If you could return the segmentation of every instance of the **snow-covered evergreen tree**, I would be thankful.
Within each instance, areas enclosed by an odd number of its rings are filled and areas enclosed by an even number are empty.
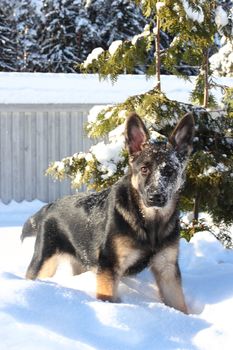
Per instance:
[[[86,14],[85,15],[85,20],[81,19],[81,33],[83,40],[83,44],[86,54],[82,61],[83,61],[92,50],[99,47],[106,49],[115,41],[129,39],[136,34],[141,32],[146,23],[146,19],[144,18],[140,9],[133,1],[127,0],[116,0],[112,1],[108,0],[92,0],[88,1],[84,1]],[[137,71],[141,72],[141,70],[135,69],[135,73]],[[79,17],[76,22],[80,22]]]
[[[90,13],[87,4],[85,0],[76,1],[77,7],[78,12],[76,14],[75,23],[75,27],[77,43],[77,54],[78,58],[77,61],[79,64],[84,61],[90,52],[97,47],[101,46],[102,44],[101,38],[100,38],[98,25],[94,22],[91,19]],[[78,66],[77,69],[78,71]]]
[[[18,1],[14,11],[14,17],[16,25],[17,35],[17,69],[20,71],[34,71],[41,70],[41,66],[40,53],[38,41],[38,34],[39,18],[36,7],[33,0],[23,0],[22,1]]]
[[[86,7],[88,16],[92,23],[96,24],[98,28],[99,34],[101,38],[103,47],[108,48],[114,40],[124,40],[128,39],[141,32],[145,26],[146,22],[139,7],[135,5],[134,1],[126,0],[92,0],[90,1],[86,1]]]
[[[175,2],[171,0],[162,1],[140,0],[134,0],[137,4],[142,6],[143,12],[149,23],[140,34],[135,35],[130,40],[122,41],[118,41],[106,51],[99,55],[97,60],[91,54],[83,67],[86,72],[98,72],[103,78],[110,75],[113,80],[116,79],[118,74],[125,72],[131,73],[135,71],[135,67],[142,65],[147,68],[145,74],[152,75],[157,74],[157,88],[160,88],[160,71],[185,77],[191,73],[199,73],[193,95],[194,101],[205,106],[212,104],[215,102],[209,91],[209,56],[214,49],[216,50],[215,39],[216,34],[222,32],[228,25],[228,32],[230,25],[222,22],[221,26],[216,19],[221,8],[223,13],[226,13],[216,0],[206,1],[198,0],[194,2],[190,0],[180,0]],[[172,40],[167,40],[163,46],[163,33],[169,34]],[[151,50],[155,51],[151,60]],[[154,46],[156,41],[156,51]]]
[[[13,17],[13,13],[12,9],[11,4],[4,0],[0,0],[0,70],[7,71],[12,71],[16,70],[17,55],[16,54],[16,38],[15,23]]]
[[[130,72],[134,71],[136,66],[143,65],[147,67],[146,72],[149,75],[158,74],[158,69],[174,74],[185,76],[188,74],[196,72],[198,67],[202,64],[203,58],[203,50],[212,39],[214,28],[205,28],[207,21],[207,16],[203,15],[208,13],[209,8],[204,8],[203,2],[200,0],[194,3],[183,0],[178,1],[174,4],[173,0],[161,1],[135,0],[138,6],[142,6],[143,13],[146,18],[148,23],[140,34],[136,33],[129,39],[121,43],[118,41],[117,51],[114,44],[115,51],[111,46],[111,52],[104,52],[97,62],[91,66],[91,71],[98,71],[103,77],[109,74],[114,80],[119,73],[126,71]],[[155,50],[155,41],[156,43],[156,50],[151,60],[147,58],[151,55],[151,50]],[[121,60],[121,64],[119,66],[119,60]],[[86,63],[84,67],[88,69]],[[172,40],[168,41],[171,36]],[[89,58],[88,62],[91,62]]]
[[[77,61],[77,38],[75,28],[75,18],[78,12],[78,6],[76,0],[43,0],[43,5],[42,12],[44,17],[42,26],[40,30],[41,34],[40,42],[41,48],[41,53],[44,60],[44,70],[52,72],[75,72],[75,64]]]
[[[203,35],[200,36],[205,39],[201,43],[203,58],[199,75],[196,81],[196,85],[192,95],[192,99],[194,102],[201,103],[206,107],[216,104],[213,98],[209,93],[209,89],[213,82],[211,78],[214,66],[210,63],[215,59],[210,57],[215,52],[221,47],[221,42],[226,40],[232,42],[233,27],[232,16],[232,2],[228,0],[213,0],[211,1],[201,3],[202,8],[205,20],[204,23],[204,28]],[[226,64],[229,68],[232,64],[228,62]],[[217,59],[219,64],[219,56],[222,58],[221,52]],[[207,36],[209,40],[205,40]],[[216,70],[215,68],[214,74],[216,74]]]
[[[196,124],[196,136],[194,144],[195,152],[188,168],[188,175],[182,203],[182,209],[194,207],[194,216],[197,220],[199,211],[203,209],[211,212],[216,220],[232,221],[233,198],[229,193],[233,191],[233,148],[232,139],[233,125],[232,120],[226,112],[212,113],[203,108],[171,101],[157,89],[157,82],[155,82],[155,88],[146,93],[129,98],[123,103],[106,108],[90,118],[87,126],[87,130],[90,137],[109,137],[109,143],[103,142],[93,146],[87,154],[76,154],[50,166],[48,172],[56,178],[71,177],[74,187],[78,187],[85,183],[90,187],[99,190],[112,184],[124,173],[127,157],[123,147],[124,143],[122,135],[123,125],[128,112],[136,111],[143,118],[150,128],[153,136],[158,137],[157,132],[167,136],[179,117],[188,112],[193,112]],[[175,73],[184,75],[177,68],[178,58],[191,65],[197,64],[203,67],[206,61],[205,49],[212,44],[216,28],[214,24],[210,25],[213,19],[212,8],[214,1],[207,2],[200,0],[195,2],[186,0],[174,1],[162,1],[144,0],[136,2],[142,5],[145,16],[154,18],[151,23],[144,28],[143,32],[126,41],[117,40],[110,45],[109,49],[105,51],[101,48],[95,49],[83,64],[83,68],[88,71],[98,72],[102,78],[110,75],[112,79],[117,79],[118,74],[124,71],[131,72],[139,64],[146,64],[147,55],[152,47],[152,43],[157,39],[156,47],[161,49],[159,32],[161,28],[170,32],[173,37],[173,41],[168,49],[158,55],[147,69],[148,75],[154,75],[158,66],[158,58],[170,69]]]
[[[215,10],[215,22],[217,26],[218,30],[218,34],[216,37],[216,43],[219,47],[219,50],[210,57],[210,68],[214,75],[227,76],[233,77],[233,2],[229,0],[219,1],[219,3]]]
[[[214,75],[233,77],[233,40],[231,39],[226,39],[225,43],[224,44],[219,50],[219,51],[210,57],[210,67],[213,72]]]

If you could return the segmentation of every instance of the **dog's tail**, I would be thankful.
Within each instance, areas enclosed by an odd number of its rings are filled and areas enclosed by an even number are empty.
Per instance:
[[[40,223],[42,220],[44,216],[52,205],[53,205],[53,203],[49,203],[44,206],[37,212],[27,220],[23,226],[22,231],[21,237],[20,237],[22,242],[27,237],[31,237],[36,236],[40,227]]]
[[[23,242],[25,238],[35,236],[37,235],[37,223],[34,216],[31,216],[24,224],[22,229],[21,238],[20,236],[21,242]]]

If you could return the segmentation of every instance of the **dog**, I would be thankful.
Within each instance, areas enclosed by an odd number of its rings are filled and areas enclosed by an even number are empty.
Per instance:
[[[69,259],[75,275],[93,269],[96,273],[96,298],[106,301],[114,302],[118,301],[117,290],[121,276],[138,273],[149,266],[156,280],[162,300],[167,305],[187,314],[187,309],[181,283],[181,276],[178,263],[179,229],[179,215],[178,206],[179,194],[184,181],[186,163],[191,152],[194,133],[194,121],[192,115],[188,114],[183,117],[172,132],[167,143],[152,142],[149,137],[149,132],[140,117],[135,113],[131,113],[125,123],[125,142],[129,155],[129,161],[128,172],[112,186],[98,193],[67,196],[45,206],[29,219],[24,225],[21,238],[36,235],[34,253],[26,274],[26,279],[31,279],[51,277],[55,274],[60,258],[65,256]]]

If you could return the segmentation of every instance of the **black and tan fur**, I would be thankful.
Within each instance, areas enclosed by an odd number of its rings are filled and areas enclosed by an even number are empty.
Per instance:
[[[194,131],[194,123],[191,115],[186,115],[178,124],[171,135],[167,144],[161,144],[150,142],[148,132],[142,120],[135,114],[131,114],[126,121],[125,132],[126,146],[129,152],[129,169],[127,174],[111,187],[101,192],[84,195],[75,195],[65,197],[45,206],[25,223],[22,234],[22,239],[35,233],[36,237],[34,254],[26,274],[27,278],[32,279],[49,277],[53,276],[61,257],[68,257],[73,267],[74,275],[89,270],[95,270],[97,277],[97,298],[110,301],[116,301],[118,284],[123,275],[136,273],[149,266],[156,279],[162,299],[164,303],[186,313],[187,310],[181,285],[181,277],[178,262],[179,228],[178,199],[184,176],[185,165],[192,148],[192,142]]]

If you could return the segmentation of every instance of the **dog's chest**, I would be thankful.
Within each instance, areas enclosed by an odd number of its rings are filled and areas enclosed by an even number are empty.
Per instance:
[[[175,206],[172,200],[163,208],[152,208],[154,207],[148,208],[143,205],[142,212],[144,223],[145,233],[148,240],[151,245],[155,250],[157,245],[165,238],[172,233],[174,228],[175,218],[174,212],[175,214]]]

